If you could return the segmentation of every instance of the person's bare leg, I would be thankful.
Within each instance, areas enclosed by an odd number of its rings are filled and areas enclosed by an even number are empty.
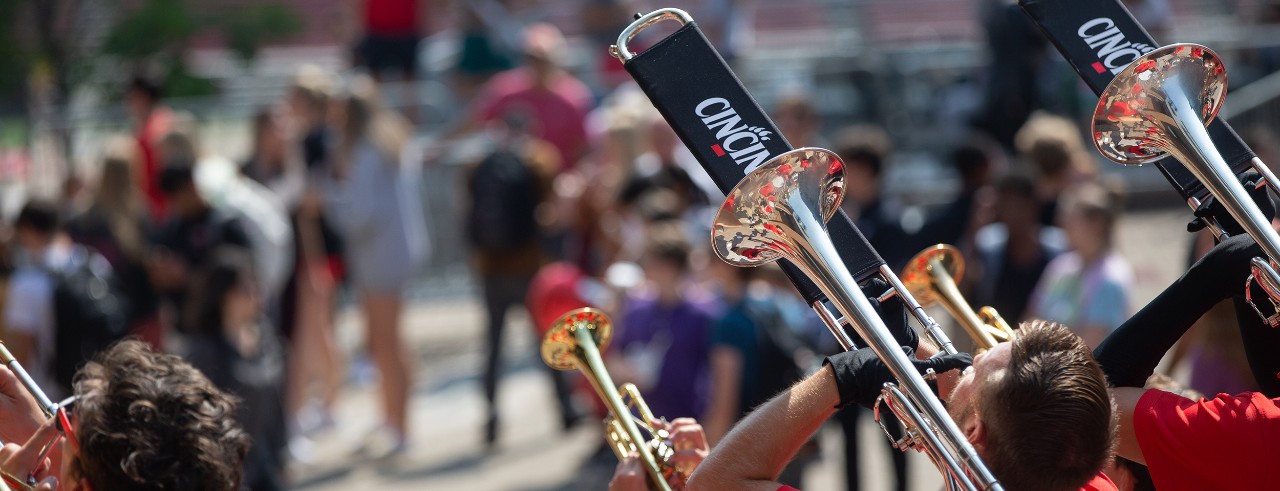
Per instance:
[[[332,412],[343,380],[344,366],[341,355],[338,350],[334,330],[334,306],[336,286],[334,279],[327,274],[323,276],[315,276],[312,288],[308,289],[311,303],[305,307],[315,327],[315,343],[313,347],[317,354],[315,358],[318,364],[314,369],[315,376],[319,378],[323,408],[328,412]]]
[[[290,363],[290,382],[287,392],[287,412],[295,418],[312,393],[313,386],[319,381],[324,409],[331,411],[341,384],[341,365],[334,338],[332,321],[333,281],[320,278],[309,278],[304,272],[299,278],[295,335]]]
[[[392,293],[375,293],[365,292],[362,299],[366,318],[369,350],[380,373],[382,395],[386,424],[401,437],[407,436],[407,406],[410,381],[407,353],[403,346],[399,332],[399,324],[402,303],[399,291]]]

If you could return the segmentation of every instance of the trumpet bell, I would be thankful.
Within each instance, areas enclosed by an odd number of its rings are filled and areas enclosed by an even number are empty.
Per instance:
[[[962,279],[964,271],[964,261],[963,256],[957,248],[947,244],[937,244],[920,252],[909,260],[900,277],[902,282],[916,299],[921,306],[930,306],[939,300],[937,292],[933,286],[934,282],[930,273],[932,268],[941,267],[956,283]]]
[[[723,261],[736,266],[756,266],[773,261],[782,256],[778,249],[787,247],[785,236],[796,234],[782,229],[795,222],[781,218],[805,212],[826,222],[836,213],[843,198],[843,164],[837,155],[825,149],[801,148],[780,155],[768,161],[746,176],[729,194],[715,217],[712,233],[713,250]],[[800,193],[801,201],[810,210],[790,210],[792,193]]]
[[[1160,109],[1166,92],[1172,86],[1176,86],[1191,99],[1193,108],[1204,125],[1208,125],[1221,109],[1227,89],[1227,74],[1221,59],[1207,47],[1191,44],[1175,44],[1152,51],[1128,66],[1113,79],[1102,95],[1094,113],[1092,124],[1095,146],[1107,158],[1123,165],[1140,165],[1164,158],[1167,152],[1169,134],[1162,129],[1167,123],[1166,112]]]
[[[579,343],[576,336],[576,331],[586,329],[602,353],[607,347],[612,335],[612,323],[603,312],[592,308],[582,308],[565,313],[554,323],[545,336],[541,348],[542,359],[549,366],[558,370],[571,370],[577,367]]]

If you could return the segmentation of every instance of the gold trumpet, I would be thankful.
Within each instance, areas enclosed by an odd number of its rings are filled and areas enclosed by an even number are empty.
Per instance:
[[[558,370],[577,369],[586,377],[609,409],[610,415],[604,419],[606,438],[620,461],[633,453],[638,454],[647,473],[652,487],[665,491],[672,491],[668,478],[674,475],[684,481],[692,470],[670,465],[666,462],[674,453],[667,430],[653,426],[650,422],[658,421],[641,396],[636,386],[630,383],[616,387],[604,365],[601,353],[607,347],[612,335],[612,323],[603,312],[590,308],[581,308],[567,313],[557,320],[544,337],[541,347],[542,360],[549,366]],[[642,430],[651,437],[645,438]]]
[[[997,343],[1011,340],[1013,330],[993,307],[983,307],[976,313],[961,294],[956,284],[964,275],[964,259],[959,250],[948,244],[936,244],[915,255],[906,265],[902,274],[902,282],[922,307],[940,303],[956,319],[973,339],[979,350],[992,349]]]

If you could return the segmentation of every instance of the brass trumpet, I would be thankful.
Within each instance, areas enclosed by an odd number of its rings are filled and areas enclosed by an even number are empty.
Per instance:
[[[654,428],[650,421],[658,421],[641,396],[636,386],[628,383],[616,387],[605,367],[600,353],[607,347],[612,335],[612,323],[603,312],[589,307],[568,312],[555,322],[545,336],[541,346],[541,356],[547,365],[558,370],[577,369],[585,376],[609,409],[610,415],[604,419],[606,438],[620,461],[632,453],[638,454],[653,487],[665,491],[672,491],[668,478],[674,475],[684,481],[693,469],[677,468],[666,463],[675,452],[665,429]],[[651,437],[645,438],[641,429]],[[638,416],[632,415],[633,408]]]
[[[940,302],[946,309],[962,326],[973,339],[979,350],[991,349],[999,342],[1009,341],[1012,336],[1012,329],[994,308],[987,306],[975,312],[961,294],[956,284],[964,275],[964,260],[962,254],[955,247],[945,244],[936,244],[915,255],[906,265],[902,274],[902,282],[922,306],[929,306]]]
[[[1139,165],[1172,155],[1185,165],[1264,251],[1267,257],[1252,260],[1252,274],[1246,282],[1246,299],[1257,314],[1273,327],[1280,326],[1280,275],[1276,270],[1280,255],[1280,236],[1246,191],[1213,143],[1205,127],[1218,115],[1224,101],[1227,87],[1227,75],[1221,59],[1210,49],[1196,44],[1173,44],[1153,51],[1133,61],[1114,78],[1103,93],[1093,115],[1092,128],[1095,146],[1106,158],[1123,165]],[[1263,314],[1253,302],[1250,286],[1256,280],[1262,287],[1276,312],[1270,316]],[[1252,163],[1272,190],[1280,192],[1280,185],[1273,174],[1256,157]],[[1222,238],[1226,235],[1218,224],[1210,220],[1210,227]]]

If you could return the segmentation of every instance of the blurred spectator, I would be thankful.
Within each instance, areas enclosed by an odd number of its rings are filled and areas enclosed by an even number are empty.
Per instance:
[[[199,313],[192,303],[198,300],[189,296],[190,288],[201,281],[202,268],[223,248],[240,248],[246,251],[251,251],[250,240],[241,223],[236,219],[210,205],[197,188],[194,176],[193,162],[169,162],[160,177],[161,188],[171,213],[170,218],[156,230],[153,238],[150,257],[147,267],[151,281],[172,313],[171,324],[182,332],[190,332]],[[182,146],[185,138],[172,133],[166,140],[170,146]]]
[[[295,262],[290,281],[282,296],[281,328],[290,342],[286,410],[297,435],[332,425],[332,411],[341,385],[344,369],[334,340],[333,323],[336,306],[336,291],[343,272],[342,243],[320,201],[315,199],[300,199],[291,206],[295,243]],[[288,92],[287,106],[296,132],[288,143],[301,158],[305,168],[302,196],[315,198],[318,189],[333,173],[333,137],[326,120],[332,88],[332,75],[313,65],[299,69]],[[298,438],[290,448],[295,457],[305,461],[309,458],[306,440]],[[314,389],[318,394],[319,406],[307,405]]]
[[[809,147],[824,147],[819,131],[821,130],[821,117],[806,92],[794,91],[783,96],[775,105],[773,113],[773,119],[779,130],[792,146],[796,148]]]
[[[140,168],[137,174],[138,184],[146,200],[147,209],[153,222],[160,223],[166,218],[166,204],[159,183],[159,177],[161,170],[161,157],[158,147],[160,140],[172,130],[172,113],[160,103],[161,91],[159,84],[144,77],[137,76],[131,82],[126,95],[126,102],[134,128],[134,136],[137,140],[140,159]]]
[[[345,239],[345,248],[353,286],[358,293],[364,316],[369,351],[379,371],[384,415],[383,426],[372,435],[365,448],[369,453],[393,455],[407,450],[407,418],[408,392],[411,385],[408,355],[400,334],[403,294],[408,282],[416,275],[427,253],[427,240],[421,199],[419,169],[415,163],[400,159],[410,131],[404,120],[380,107],[374,81],[366,77],[356,77],[351,83],[347,94],[333,113],[338,131],[338,151],[335,157],[336,182],[325,196],[328,214]]]
[[[582,31],[592,47],[594,58],[594,68],[601,78],[600,83],[608,91],[632,80],[620,62],[606,49],[599,49],[615,44],[618,36],[630,23],[632,18],[634,2],[626,0],[589,0],[581,4],[579,15]]]
[[[986,77],[986,89],[981,111],[974,122],[976,127],[986,133],[1006,148],[1012,148],[1015,134],[1032,113],[1043,105],[1040,99],[1038,75],[1044,59],[1045,41],[1028,17],[1023,13],[1017,4],[1006,0],[983,0],[981,7],[981,21],[986,34],[987,50],[990,56]]]
[[[1133,272],[1128,262],[1113,249],[1114,228],[1120,209],[1118,194],[1098,183],[1086,183],[1070,189],[1064,196],[1059,219],[1070,250],[1049,263],[1031,298],[1029,317],[1053,320],[1069,326],[1091,347],[1095,346],[1130,315],[1128,301],[1133,282]]]
[[[1237,56],[1239,61],[1233,60],[1232,83],[1239,87],[1280,70],[1280,48],[1271,43],[1261,43],[1252,48],[1243,49]],[[1242,30],[1256,29],[1264,33],[1280,24],[1280,2],[1273,0],[1255,1],[1251,7],[1242,1],[1236,8],[1245,25],[1238,27]]]
[[[250,491],[273,491],[285,489],[283,450],[286,441],[282,394],[285,375],[285,354],[274,329],[264,316],[250,257],[242,251],[221,251],[213,258],[204,281],[199,287],[199,323],[194,329],[185,355],[188,361],[219,388],[238,397],[243,403],[239,405],[237,418],[252,440],[244,465],[243,486]]]
[[[162,330],[159,318],[159,299],[151,283],[147,270],[150,227],[145,205],[137,188],[134,174],[135,162],[133,149],[117,145],[109,149],[102,165],[90,207],[82,213],[67,220],[67,231],[73,240],[90,248],[105,257],[111,264],[115,277],[127,301],[128,311],[127,317],[130,333],[147,342],[155,351],[162,348]]]
[[[887,134],[880,128],[868,125],[857,125],[840,130],[835,136],[833,144],[835,152],[845,164],[845,196],[841,206],[870,243],[890,266],[897,270],[907,261],[913,252],[902,246],[906,237],[900,224],[901,208],[894,200],[882,194],[881,177],[891,151],[891,143]]]
[[[405,108],[405,114],[412,120],[418,120],[418,105],[416,88],[417,64],[422,37],[431,26],[431,19],[435,6],[431,0],[353,0],[361,5],[362,33],[355,50],[355,66],[366,69],[379,83],[398,83],[401,87],[399,104]]]
[[[730,63],[734,62],[739,52],[746,47],[746,43],[750,36],[751,20],[750,0],[703,0],[683,6],[698,23],[707,38],[726,61]]]
[[[721,299],[726,309],[714,325],[711,337],[710,363],[711,377],[711,392],[704,424],[709,442],[713,445],[728,432],[732,425],[775,394],[792,385],[802,377],[804,368],[796,360],[815,356],[789,328],[775,299],[776,293],[768,283],[753,281],[760,269],[735,267],[718,260],[712,262],[711,270],[721,289]],[[778,481],[802,489],[802,475],[807,459],[794,459]],[[814,444],[807,454],[815,454],[818,447]]]
[[[242,174],[237,164],[217,154],[201,155],[197,152],[196,129],[194,119],[176,125],[176,129],[162,140],[162,153],[167,172],[169,167],[191,166],[197,194],[213,208],[238,222],[248,241],[252,254],[256,273],[262,287],[261,296],[274,312],[293,262],[293,238],[283,201],[270,190]]]
[[[563,169],[572,169],[586,150],[585,116],[593,103],[592,94],[584,84],[560,67],[560,58],[565,52],[564,40],[559,30],[548,24],[536,24],[528,27],[524,45],[525,66],[504,72],[493,77],[474,101],[471,117],[473,121],[463,126],[462,130],[473,129],[479,124],[516,117],[532,123],[531,134],[556,146]]]
[[[489,405],[483,441],[491,448],[496,443],[499,424],[497,389],[503,338],[508,311],[514,306],[524,307],[531,281],[546,259],[543,253],[543,235],[536,213],[550,195],[551,177],[559,167],[558,152],[547,143],[524,134],[523,121],[508,121],[505,129],[494,128],[491,132],[499,141],[496,150],[471,168],[466,178],[466,187],[470,196],[470,204],[465,212],[467,233],[475,271],[480,278],[486,312],[487,326],[485,342],[488,355],[484,373],[484,392]],[[560,371],[550,370],[559,404],[562,424],[567,429],[579,418],[571,403],[569,386]]]
[[[15,242],[21,255],[15,262],[17,266],[9,280],[4,316],[8,337],[4,342],[15,357],[30,373],[36,383],[50,392],[50,398],[60,398],[66,391],[54,381],[53,366],[55,354],[56,328],[55,293],[59,271],[72,269],[75,261],[72,242],[62,231],[58,208],[55,204],[43,201],[30,201],[19,212],[13,227]]]
[[[951,163],[961,180],[961,188],[956,198],[941,207],[941,211],[930,218],[920,230],[914,243],[920,248],[940,243],[951,244],[966,250],[971,240],[972,226],[979,191],[989,183],[992,172],[992,163],[987,150],[976,144],[968,144],[957,149],[951,153]]]
[[[648,132],[651,151],[642,154],[635,159],[631,174],[624,183],[618,197],[619,204],[625,207],[636,207],[651,193],[660,190],[669,190],[676,199],[674,217],[684,218],[688,212],[706,207],[711,203],[709,197],[693,176],[705,173],[684,150],[676,134],[664,120],[656,117],[650,124]]]
[[[702,417],[708,394],[708,374],[709,342],[714,316],[709,308],[683,287],[688,277],[690,246],[677,222],[667,221],[653,225],[641,263],[650,289],[630,300],[622,315],[608,359],[611,372],[619,382],[633,382],[638,386],[654,413],[670,420],[682,417]]]
[[[255,114],[252,127],[253,135],[251,153],[240,165],[241,173],[245,176],[270,190],[273,195],[289,208],[294,207],[300,199],[305,187],[305,169],[297,149],[290,147],[279,122],[274,114],[269,110],[264,109]]]
[[[995,222],[979,229],[975,236],[975,251],[978,257],[970,271],[976,283],[970,300],[974,305],[994,307],[1010,324],[1029,317],[1026,311],[1030,297],[1049,262],[1066,249],[1065,239],[1056,227],[1042,227],[1039,221],[1039,207],[1032,178],[1010,173],[1002,178],[995,184],[994,201],[990,206]]]
[[[1134,18],[1152,37],[1156,42],[1156,46],[1174,41],[1169,38],[1172,30],[1174,21],[1172,8],[1168,0],[1123,0],[1124,6],[1132,14]]]
[[[484,22],[475,10],[475,6],[470,3],[462,3],[459,10],[460,20],[458,28],[461,32],[461,45],[455,72],[455,88],[459,93],[461,101],[470,101],[477,90],[495,74],[513,68],[515,64],[507,45],[496,32],[496,29]]]
[[[578,166],[557,176],[553,183],[554,199],[548,223],[552,223],[550,234],[559,243],[554,251],[589,274],[602,274],[612,263],[637,261],[644,247],[644,225],[635,203],[619,202],[619,198],[632,175],[637,173],[637,167],[653,171],[663,166],[660,162],[681,161],[682,156],[693,159],[671,135],[668,149],[654,148],[663,137],[654,134],[664,124],[645,95],[635,85],[625,85],[607,96],[588,118],[592,150]],[[697,168],[697,161],[691,161],[692,167]]]
[[[1016,135],[1015,144],[1019,157],[1030,164],[1035,173],[1037,194],[1041,203],[1041,224],[1048,226],[1054,225],[1058,218],[1058,197],[1067,189],[1077,184],[1094,179],[1097,175],[1096,163],[1087,149],[1076,125],[1065,118],[1041,112],[1032,116]]]
[[[197,208],[206,207],[217,212],[221,220],[230,220],[245,238],[255,263],[255,270],[262,286],[262,296],[268,304],[274,307],[287,278],[292,260],[292,237],[283,203],[265,187],[242,175],[235,163],[216,154],[202,156],[198,151],[196,122],[188,115],[182,119],[175,118],[175,129],[163,138],[159,147],[163,160],[162,181],[166,175],[177,180],[169,183],[179,185],[178,189],[165,189],[162,182],[162,192],[174,191],[186,195],[182,185],[187,178],[193,183],[193,199],[189,204]],[[170,210],[169,222],[173,223],[176,215],[197,210],[174,211],[172,203],[167,203]],[[209,240],[204,237],[195,237],[196,242]],[[166,202],[173,200],[166,195]]]

